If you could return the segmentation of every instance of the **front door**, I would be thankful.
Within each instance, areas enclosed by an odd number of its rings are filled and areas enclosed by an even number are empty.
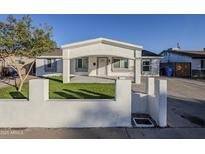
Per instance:
[[[101,58],[98,58],[98,76],[106,76],[107,74],[107,60],[108,62],[107,58],[103,57],[99,57]]]

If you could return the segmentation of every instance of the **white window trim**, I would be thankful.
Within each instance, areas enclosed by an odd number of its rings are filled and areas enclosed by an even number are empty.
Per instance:
[[[151,64],[151,59],[143,59],[142,61],[142,72],[151,72],[152,67]],[[149,66],[149,71],[144,71],[144,66]],[[143,62],[146,62],[144,61],[149,61],[149,65],[144,65]]]
[[[44,66],[45,64],[44,71],[47,72],[56,72],[57,70],[57,65],[56,61],[57,63],[56,59],[50,58],[46,58],[44,61]],[[48,60],[52,60],[51,61],[50,65],[51,63],[51,67],[48,67]],[[53,59],[53,63],[52,61]]]
[[[114,57],[112,59],[112,71],[129,71],[129,67],[130,63],[129,65],[129,59],[128,58]],[[120,59],[120,61],[124,59],[127,59],[128,63],[128,67],[126,68],[127,67],[123,67],[119,66],[121,67],[117,68],[114,66],[114,59]],[[121,61],[120,64],[121,65]]]
[[[76,58],[75,61],[75,71],[78,72],[88,72],[88,66],[89,68],[88,63],[89,65],[88,57],[82,57],[80,58]],[[81,59],[82,61],[82,68],[79,68],[78,65],[78,60]],[[83,63],[84,65],[83,60],[85,60],[86,59],[87,61],[87,68],[83,68]]]

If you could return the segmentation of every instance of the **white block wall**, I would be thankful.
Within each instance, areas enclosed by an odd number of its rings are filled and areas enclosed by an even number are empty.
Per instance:
[[[167,125],[167,81],[165,80],[156,80],[153,78],[149,78],[148,81],[148,112],[150,115],[156,122],[160,127],[166,127]]]
[[[1,128],[6,128],[10,127],[14,128],[25,127],[47,127],[51,128],[66,127],[72,127],[76,128],[83,127],[131,127],[131,80],[116,80],[116,100],[108,99],[96,99],[88,100],[90,99],[72,100],[48,100],[48,80],[42,79],[29,80],[29,101],[25,100],[0,100],[0,118],[1,116],[0,125]]]
[[[136,92],[132,92],[132,113],[143,113],[148,114],[148,106],[147,108],[148,103],[148,101],[147,103],[148,99],[147,94]]]
[[[132,93],[132,113],[142,113],[149,114],[156,122],[160,127],[166,127],[167,125],[167,81],[165,80],[157,80],[153,78],[148,78],[146,85],[146,93]]]

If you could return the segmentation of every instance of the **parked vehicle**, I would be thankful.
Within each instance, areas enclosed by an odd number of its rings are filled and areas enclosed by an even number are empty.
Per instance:
[[[9,77],[17,77],[18,75],[17,71],[14,69],[10,67],[4,67],[2,72],[2,76]]]

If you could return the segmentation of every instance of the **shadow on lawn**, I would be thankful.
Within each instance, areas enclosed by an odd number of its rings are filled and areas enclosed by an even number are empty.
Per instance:
[[[91,95],[93,94],[89,94],[79,91],[75,91],[67,89],[62,89],[67,92],[68,92],[68,93],[73,95],[74,96],[79,99],[85,99],[86,98],[87,99],[92,98],[96,98],[96,96]]]
[[[78,89],[84,92],[89,93],[93,95],[96,95],[101,98],[114,98],[114,97],[100,93],[88,90],[84,89]]]
[[[67,89],[63,89],[64,92],[61,91],[55,92],[54,93],[66,99],[110,99],[114,97],[111,97],[111,96],[99,93],[90,91],[89,90],[79,89],[79,91],[75,91]]]
[[[86,98],[81,95],[79,95],[79,93],[69,90],[66,90],[62,89],[66,92],[61,91],[55,92],[53,92],[61,97],[65,98],[66,99],[81,99]],[[88,95],[87,97],[89,97]]]
[[[13,99],[27,99],[27,97],[26,97],[20,92],[11,92],[9,93]]]
[[[75,97],[74,96],[64,92],[60,91],[56,92],[53,92],[56,94],[66,99],[75,99]]]
[[[62,83],[64,82],[60,79],[49,77],[41,77],[39,78],[47,79],[57,82]]]

